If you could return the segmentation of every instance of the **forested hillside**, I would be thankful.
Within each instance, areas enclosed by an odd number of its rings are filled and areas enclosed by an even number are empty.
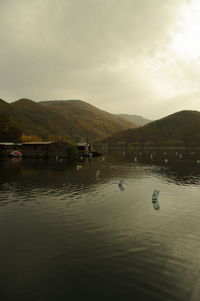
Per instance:
[[[121,131],[112,135],[101,141],[103,143],[120,144],[120,143],[151,146],[195,146],[200,145],[200,112],[196,111],[181,111],[158,120],[150,123],[140,128],[132,129]]]
[[[0,102],[0,111],[1,141],[10,141],[19,140],[19,134],[26,138],[30,136],[36,139],[49,140],[64,140],[78,142],[84,142],[89,139],[93,141],[107,136],[120,130],[136,127],[135,125],[125,119],[103,111],[85,102],[79,100],[65,101],[57,101],[35,102],[29,99],[21,99],[10,104],[2,100]]]

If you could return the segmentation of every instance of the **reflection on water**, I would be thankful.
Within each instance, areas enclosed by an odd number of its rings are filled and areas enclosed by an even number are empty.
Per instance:
[[[200,265],[198,253],[200,245],[199,233],[200,227],[199,214],[200,210],[199,193],[200,186],[199,153],[195,151],[144,151],[105,153],[104,157],[83,159],[78,162],[70,163],[64,160],[0,160],[0,238],[1,242],[0,255],[1,272],[0,277],[0,296],[2,301],[13,300],[102,300],[162,300],[198,301],[200,291],[199,280]]]

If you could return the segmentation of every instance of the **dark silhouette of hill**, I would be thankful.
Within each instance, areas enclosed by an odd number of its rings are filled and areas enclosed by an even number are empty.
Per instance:
[[[189,111],[181,111],[170,115],[161,119],[152,122],[142,127],[134,129],[130,129],[116,133],[104,139],[100,141],[104,143],[117,144],[129,144],[145,146],[200,146],[200,112],[196,111]]]
[[[105,137],[117,131],[135,126],[130,122],[124,119],[116,117],[116,116],[98,109],[93,106],[81,101],[51,101],[38,103],[24,98],[9,104],[1,99],[0,102],[0,116],[4,116],[0,120],[0,125],[5,124],[5,116],[6,118],[6,124],[15,125],[16,128],[20,129],[21,133],[26,135],[37,136],[44,140],[48,140],[50,135],[60,137],[77,142],[80,141],[86,141],[86,139],[94,140]],[[6,141],[6,140],[0,137],[1,141]]]
[[[147,124],[151,122],[153,120],[150,120],[138,115],[124,114],[117,114],[117,116],[122,117],[134,123],[137,127],[146,125]]]

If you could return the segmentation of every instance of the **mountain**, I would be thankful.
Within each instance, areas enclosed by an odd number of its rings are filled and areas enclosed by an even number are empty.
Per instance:
[[[137,127],[133,123],[125,119],[101,110],[97,108],[90,104],[80,100],[65,100],[55,101],[45,101],[38,103],[48,109],[59,114],[67,120],[68,124],[68,131],[75,141],[84,141],[87,139],[96,140],[102,137],[102,138],[120,130]]]
[[[151,122],[152,121],[141,116],[137,115],[121,114],[117,114],[117,116],[127,119],[129,121],[134,123],[137,127],[146,125],[147,124]]]
[[[10,104],[10,107],[14,109],[18,112],[17,116],[15,118],[18,125],[22,130],[24,134],[29,135],[35,135],[44,139],[48,139],[49,135],[53,135],[62,136],[68,137],[66,130],[67,124],[66,120],[59,115],[54,112],[52,112],[39,104],[29,99],[24,98],[14,102]]]
[[[142,127],[134,129],[130,129],[116,133],[104,139],[100,141],[104,143],[119,144],[128,144],[147,146],[195,146],[200,145],[200,112],[196,111],[189,111],[184,110],[170,115],[161,119],[152,122]]]
[[[20,128],[17,124],[15,118],[15,117],[17,114],[18,113],[14,110],[16,109],[12,109],[9,104],[4,101],[5,100],[0,99],[0,141],[5,142],[15,141],[19,141],[21,136],[22,132]],[[23,117],[22,115],[21,118]]]
[[[86,139],[94,140],[103,138],[117,131],[135,127],[134,124],[122,118],[98,109],[95,107],[85,102],[79,100],[65,101],[59,101],[35,102],[29,99],[24,98],[9,104],[2,100],[0,100],[0,116],[8,116],[7,120],[18,127],[22,133],[28,136],[36,136],[44,140],[48,140],[50,135],[56,136],[77,142],[82,141],[86,142]],[[0,119],[0,125],[2,125],[4,121]]]

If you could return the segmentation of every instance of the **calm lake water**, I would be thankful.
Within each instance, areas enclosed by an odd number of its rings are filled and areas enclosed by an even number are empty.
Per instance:
[[[0,159],[0,268],[0,300],[27,301],[94,300],[108,301],[112,300],[179,301],[200,301],[200,160],[200,153],[176,151],[169,152],[137,152],[127,153],[122,151],[114,154],[106,154],[102,157],[80,161],[72,164],[66,161],[22,159],[21,161],[8,159]],[[158,199],[159,211],[152,202],[153,189],[158,189],[160,193]]]

